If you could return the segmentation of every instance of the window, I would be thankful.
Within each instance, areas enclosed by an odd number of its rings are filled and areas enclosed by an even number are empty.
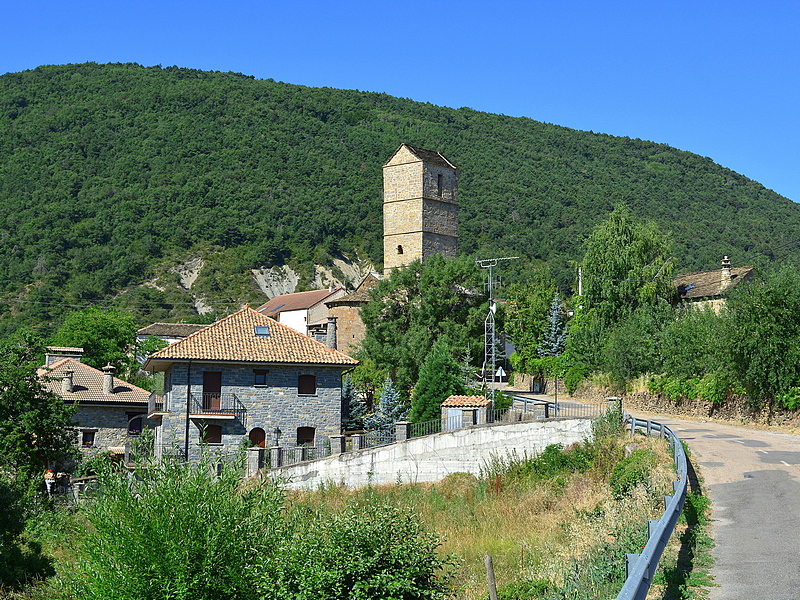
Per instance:
[[[403,253],[403,249],[402,245],[398,245],[397,248],[397,253],[398,255],[402,255]]]
[[[254,385],[259,386],[263,386],[267,384],[267,374],[270,372],[267,370],[254,370]]]
[[[144,413],[126,413],[127,423],[127,431],[128,435],[135,436],[139,435],[142,430],[142,418],[144,415]]]
[[[208,444],[222,444],[222,425],[206,424],[201,431],[201,442]]]
[[[95,436],[96,430],[83,430],[82,433],[82,438],[81,445],[84,447],[93,447],[95,442]]]
[[[315,427],[297,427],[297,446],[314,446]]]
[[[268,337],[269,335],[269,327],[267,326],[261,326],[258,325],[254,326],[254,332],[255,336],[260,337]]]
[[[437,196],[442,198],[443,194],[443,175],[441,174],[437,174]]]
[[[298,377],[298,394],[304,394],[311,395],[316,394],[316,377],[312,375],[305,374]]]

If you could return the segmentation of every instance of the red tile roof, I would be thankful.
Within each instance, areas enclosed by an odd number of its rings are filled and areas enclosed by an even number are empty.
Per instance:
[[[159,370],[174,361],[199,360],[214,362],[243,362],[353,366],[358,365],[357,361],[336,350],[328,349],[325,345],[282,324],[246,306],[239,311],[181,340],[177,341],[148,357],[144,367]],[[266,327],[268,335],[256,335],[255,327]]]
[[[293,293],[280,295],[273,298],[269,301],[256,309],[258,313],[263,313],[273,318],[281,312],[297,310],[307,309],[323,301],[330,296],[338,292],[342,288],[331,291],[327,289]]]
[[[491,400],[488,400],[485,396],[471,395],[452,395],[443,401],[441,406],[450,407],[485,407],[491,405]]]
[[[72,358],[64,358],[53,363],[48,367],[44,367],[37,370],[37,374],[44,379],[43,384],[45,388],[55,393],[68,401],[100,403],[126,403],[147,405],[150,392],[114,377],[113,382],[113,394],[103,394],[103,387],[104,373],[79,361]],[[65,372],[72,370],[73,392],[62,392],[62,382]]]

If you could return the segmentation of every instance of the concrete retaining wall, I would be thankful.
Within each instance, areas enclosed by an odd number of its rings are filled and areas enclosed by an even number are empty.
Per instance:
[[[292,489],[314,489],[326,482],[355,488],[370,484],[412,483],[437,481],[456,471],[479,474],[481,468],[494,456],[506,456],[512,453],[531,456],[540,453],[548,445],[556,443],[567,445],[581,441],[590,435],[592,419],[583,418],[573,419],[557,419],[525,423],[480,425],[408,440],[381,447],[339,454],[327,458],[272,470],[269,475],[286,480],[285,487]]]

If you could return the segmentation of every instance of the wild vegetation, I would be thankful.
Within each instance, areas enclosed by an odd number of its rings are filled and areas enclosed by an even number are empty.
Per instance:
[[[232,73],[206,72],[175,67],[84,64],[40,67],[0,78],[0,335],[24,326],[38,326],[48,336],[69,309],[101,304],[130,311],[139,323],[197,317],[196,297],[221,314],[243,302],[263,299],[247,269],[291,263],[308,286],[312,263],[327,264],[338,254],[381,264],[381,166],[402,141],[443,151],[460,169],[460,252],[465,255],[524,257],[507,275],[544,262],[558,287],[566,293],[573,284],[582,241],[618,201],[626,201],[635,215],[646,215],[672,234],[681,271],[713,268],[725,253],[738,264],[761,263],[788,256],[795,246],[800,210],[790,201],[707,159],[663,144],[572,130],[532,120],[436,106],[376,93],[299,86]],[[197,256],[205,263],[190,293],[173,268]]]
[[[595,425],[594,440],[567,448],[549,446],[540,456],[501,455],[486,465],[479,477],[457,473],[436,484],[370,487],[353,491],[327,485],[314,492],[285,493],[268,482],[242,482],[238,468],[232,464],[216,471],[211,455],[207,463],[190,466],[165,464],[139,467],[133,475],[115,468],[100,468],[97,490],[75,511],[46,511],[30,521],[25,536],[40,545],[51,567],[44,580],[5,591],[20,599],[129,598],[364,598],[485,598],[484,554],[492,554],[502,597],[563,599],[575,597],[614,598],[624,578],[624,554],[638,549],[646,537],[646,522],[663,510],[662,498],[673,476],[670,453],[662,440],[638,437],[636,450],[625,459],[623,450],[630,438],[618,436],[620,413],[612,413]]]

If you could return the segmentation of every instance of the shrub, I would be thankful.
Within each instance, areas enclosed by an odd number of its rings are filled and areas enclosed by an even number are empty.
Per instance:
[[[447,579],[440,576],[448,561],[435,553],[440,541],[436,536],[425,531],[410,509],[402,509],[379,503],[366,501],[349,506],[341,513],[332,517],[317,513],[311,520],[306,515],[293,523],[293,535],[285,538],[279,552],[280,560],[271,561],[264,573],[263,586],[271,598],[306,600],[389,600],[434,599],[447,597],[449,589]]]
[[[637,449],[617,464],[612,471],[609,483],[615,498],[619,499],[631,493],[635,487],[645,484],[649,481],[649,473],[655,466],[657,462],[657,456],[653,452],[642,449]]]

